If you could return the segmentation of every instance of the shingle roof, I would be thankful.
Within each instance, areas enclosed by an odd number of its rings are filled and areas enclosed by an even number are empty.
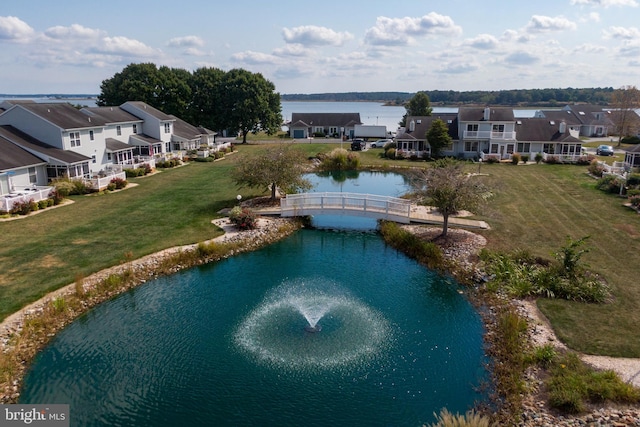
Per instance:
[[[162,143],[162,141],[143,134],[137,134],[135,135],[131,135],[130,139],[132,144],[136,145],[153,144]]]
[[[191,140],[200,138],[202,134],[198,128],[179,118],[174,116],[170,116],[175,119],[173,127],[173,131],[174,135],[184,139]]]
[[[86,107],[81,109],[80,111],[92,117],[99,117],[103,119],[105,123],[110,124],[121,123],[142,122],[143,120],[128,112],[119,107],[115,106],[116,107]]]
[[[581,140],[570,135],[568,125],[566,128],[564,133],[559,133],[560,122],[555,121],[551,121],[547,118],[523,118],[518,120],[515,130],[516,130],[516,138],[518,142],[579,142]]]
[[[409,116],[405,119],[407,125],[402,133],[396,135],[396,140],[426,140],[426,134],[434,121],[437,119],[444,121],[447,125],[449,129],[449,134],[454,140],[458,139],[457,122],[457,113],[441,113],[428,116]],[[413,120],[415,127],[414,131],[410,131],[410,124]]]
[[[36,165],[46,163],[45,161],[6,139],[1,133],[0,135],[0,152],[3,154],[0,157],[0,171],[3,171],[33,166]]]
[[[362,124],[360,117],[360,113],[292,113],[292,117],[291,122],[294,123],[301,121],[311,126],[341,126],[345,127],[352,126],[356,124]]]
[[[55,159],[67,164],[71,164],[85,162],[92,159],[75,152],[57,148],[40,141],[9,125],[0,125],[0,135],[18,145],[31,152],[41,153],[45,156]]]
[[[130,145],[113,138],[106,138],[105,140],[106,150],[109,152],[114,152],[130,150],[134,148],[134,147]]]
[[[564,121],[569,125],[578,125],[582,123],[582,122],[576,115],[572,110],[539,110],[539,113],[542,113],[546,119],[553,121],[559,122]]]
[[[15,108],[22,108],[31,112],[63,129],[68,129],[91,128],[100,127],[105,125],[104,119],[97,117],[90,117],[81,112],[69,104],[65,103],[26,103],[17,105]]]
[[[144,111],[162,121],[173,121],[174,119],[173,117],[141,101],[127,101],[123,106],[127,104],[137,108]]]
[[[485,121],[490,121],[494,122],[499,121],[509,121],[513,122],[515,120],[513,110],[514,109],[507,107],[459,107],[459,120],[463,122]],[[489,120],[484,120],[485,109],[488,108],[490,111]]]

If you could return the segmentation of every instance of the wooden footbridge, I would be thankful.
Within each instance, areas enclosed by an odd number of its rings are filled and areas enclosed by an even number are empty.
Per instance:
[[[259,212],[263,214],[272,214],[287,217],[329,214],[339,214],[382,219],[407,224],[412,223],[435,224],[442,224],[443,220],[441,215],[431,213],[425,209],[419,209],[408,200],[394,197],[367,194],[335,192],[318,192],[312,193],[290,194],[281,199],[281,205],[279,211]],[[449,217],[449,226],[482,229],[489,228],[486,222],[457,217]]]

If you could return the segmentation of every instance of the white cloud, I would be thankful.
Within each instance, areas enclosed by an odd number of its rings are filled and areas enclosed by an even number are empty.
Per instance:
[[[284,28],[282,31],[285,42],[289,43],[314,46],[330,45],[335,46],[341,46],[348,41],[353,39],[353,35],[347,32],[337,32],[331,29],[324,27],[309,25],[311,26],[303,26],[292,28],[294,29]]]
[[[247,64],[277,64],[280,62],[276,56],[260,52],[250,51],[245,51],[234,54],[230,57],[235,61]]]
[[[300,44],[288,44],[283,47],[274,49],[273,55],[281,57],[305,57],[310,56],[312,51],[306,48]]]
[[[203,47],[205,43],[201,37],[193,35],[190,36],[178,37],[170,39],[167,43],[167,46],[172,47]]]
[[[104,32],[100,30],[88,28],[78,24],[73,24],[67,27],[63,26],[55,26],[46,30],[44,34],[49,38],[58,40],[81,39],[85,40],[88,39],[95,39],[105,36]]]
[[[462,29],[448,16],[440,15],[434,12],[432,12],[427,15],[415,18],[408,17],[400,18],[377,17],[375,26],[367,30],[365,34],[365,43],[373,45],[407,45],[414,42],[414,37],[421,37],[440,34],[447,35],[458,35],[462,33]]]
[[[571,5],[582,5],[597,6],[601,6],[606,8],[612,6],[626,6],[637,7],[639,3],[635,0],[570,0]]]
[[[34,33],[34,30],[26,23],[17,17],[11,16],[0,16],[0,40],[25,41],[31,37]]]
[[[531,65],[537,63],[540,59],[536,56],[527,52],[517,52],[506,56],[505,58],[505,62],[510,65],[520,66],[523,65]]]
[[[100,46],[96,46],[93,50],[98,53],[102,53],[130,57],[154,57],[162,53],[158,50],[152,48],[137,40],[127,38],[120,36],[115,37],[104,37]]]
[[[456,62],[445,63],[440,66],[439,70],[444,73],[455,74],[461,74],[476,71],[481,67],[476,63],[465,61],[454,61]]]
[[[599,54],[604,53],[608,51],[608,49],[603,46],[596,45],[588,43],[587,43],[576,46],[574,50],[575,53],[580,53]]]
[[[465,44],[472,47],[479,49],[485,49],[487,50],[496,48],[498,45],[498,39],[491,35],[487,34],[481,34],[473,38],[465,40]]]
[[[614,26],[609,29],[604,31],[604,35],[608,38],[628,40],[640,39],[640,30],[635,27],[616,27]]]
[[[534,33],[538,33],[556,31],[575,30],[578,26],[573,22],[561,16],[555,17],[551,17],[539,15],[534,15],[525,28],[527,30]]]

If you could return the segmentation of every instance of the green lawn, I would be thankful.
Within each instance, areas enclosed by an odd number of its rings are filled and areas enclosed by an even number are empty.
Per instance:
[[[75,203],[15,221],[0,222],[0,319],[52,290],[73,282],[78,275],[84,276],[121,262],[129,252],[136,258],[172,246],[197,242],[214,237],[220,233],[210,222],[221,208],[232,206],[238,193],[245,199],[258,195],[257,191],[237,188],[229,178],[230,168],[245,155],[260,150],[263,145],[238,145],[238,152],[216,163],[196,163],[129,181],[138,185],[120,192],[99,196],[80,196],[72,198]],[[564,245],[567,235],[575,239],[588,235],[591,252],[584,257],[592,268],[604,275],[613,289],[615,300],[609,305],[590,305],[559,301],[541,300],[539,306],[551,320],[558,335],[574,349],[585,352],[640,358],[640,341],[637,336],[640,325],[640,314],[637,309],[640,302],[640,265],[637,260],[640,249],[640,216],[621,205],[619,198],[595,190],[593,180],[586,175],[586,167],[563,165],[482,165],[481,170],[494,185],[495,195],[487,209],[479,218],[488,221],[492,229],[482,233],[489,239],[489,248],[507,251],[522,248],[538,255],[550,258],[552,252]],[[426,166],[424,162],[381,160],[379,148],[361,152],[362,164],[378,168],[405,166]],[[336,148],[340,145],[315,143],[298,145],[310,156]]]

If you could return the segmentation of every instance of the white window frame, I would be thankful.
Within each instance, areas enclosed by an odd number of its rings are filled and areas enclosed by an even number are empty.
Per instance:
[[[122,134],[122,130],[120,125],[117,125],[116,128],[116,132],[117,136],[121,136]]]
[[[171,124],[169,123],[164,123],[164,133],[166,134],[171,133]]]
[[[73,147],[81,147],[80,132],[70,132],[69,134],[70,142],[70,146]]]

